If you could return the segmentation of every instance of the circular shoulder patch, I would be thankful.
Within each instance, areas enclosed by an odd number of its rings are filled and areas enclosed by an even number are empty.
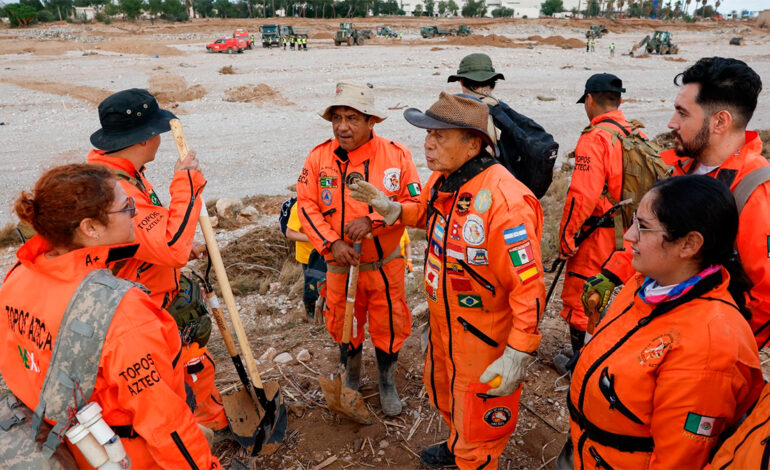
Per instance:
[[[470,245],[481,245],[485,240],[484,224],[482,218],[474,214],[469,214],[463,226],[463,240]]]
[[[503,426],[509,422],[511,418],[512,414],[510,410],[506,407],[496,407],[489,410],[485,413],[483,418],[485,422],[494,427],[499,427]]]
[[[386,190],[393,192],[400,190],[400,178],[401,170],[398,168],[391,168],[386,170],[385,169],[383,184]]]
[[[492,204],[492,195],[489,189],[483,188],[475,196],[473,205],[474,209],[478,214],[482,214],[489,210]]]

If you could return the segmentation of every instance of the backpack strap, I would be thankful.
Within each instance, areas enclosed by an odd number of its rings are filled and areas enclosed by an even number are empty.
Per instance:
[[[742,179],[733,192],[739,214],[740,214],[752,193],[761,185],[769,181],[770,181],[770,166],[765,166],[752,171]]]
[[[127,181],[131,184],[139,189],[144,193],[146,193],[146,187],[138,177],[132,176],[123,170],[111,168],[110,171],[112,172],[116,179],[120,180]]]
[[[79,285],[71,299],[64,313],[53,348],[51,360],[40,393],[39,402],[32,419],[32,440],[38,435],[43,419],[47,418],[57,423],[50,432],[42,450],[47,459],[51,457],[61,442],[59,436],[67,428],[69,416],[68,408],[78,409],[87,403],[91,396],[97,376],[103,346],[110,324],[119,304],[127,291],[136,285],[132,282],[116,278],[106,268],[90,272]]]

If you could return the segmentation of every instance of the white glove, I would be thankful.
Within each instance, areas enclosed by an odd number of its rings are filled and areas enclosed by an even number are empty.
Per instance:
[[[361,179],[348,185],[348,187],[351,191],[350,196],[357,201],[364,202],[372,206],[376,212],[383,216],[384,220],[387,225],[392,225],[397,221],[401,214],[401,204],[391,200],[381,191],[371,184]]]
[[[489,365],[480,378],[480,382],[485,383],[492,381],[495,377],[499,376],[502,381],[498,387],[490,389],[486,394],[497,396],[504,396],[512,394],[518,387],[525,377],[528,367],[535,359],[532,355],[517,350],[507,345],[502,356]]]

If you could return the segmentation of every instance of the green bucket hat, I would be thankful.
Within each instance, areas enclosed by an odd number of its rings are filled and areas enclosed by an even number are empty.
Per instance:
[[[461,61],[459,67],[456,73],[448,78],[448,82],[460,81],[462,78],[476,82],[485,82],[494,79],[505,80],[504,76],[500,73],[496,73],[489,56],[482,53],[476,53],[465,56]]]

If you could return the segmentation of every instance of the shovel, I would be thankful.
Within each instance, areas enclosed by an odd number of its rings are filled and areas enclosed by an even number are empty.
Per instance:
[[[332,375],[331,379],[321,376],[317,377],[326,399],[328,408],[333,411],[356,422],[363,424],[371,424],[371,418],[360,393],[345,386],[347,362],[351,335],[352,337],[354,309],[359,270],[359,265],[350,267],[348,279],[347,294],[342,343],[340,347],[340,361],[338,373]],[[353,246],[359,254],[361,246],[360,241]]]
[[[286,409],[277,382],[262,383],[246,334],[242,324],[205,204],[202,204],[199,223],[205,239],[208,253],[216,274],[228,312],[245,360],[245,365],[226,324],[215,293],[209,282],[204,282],[211,309],[243,386],[240,391],[223,396],[223,403],[231,430],[239,444],[249,450],[250,455],[264,454],[269,455],[277,449],[284,438],[288,421]],[[174,118],[169,122],[177,147],[180,161],[188,154],[187,144],[180,121]]]

